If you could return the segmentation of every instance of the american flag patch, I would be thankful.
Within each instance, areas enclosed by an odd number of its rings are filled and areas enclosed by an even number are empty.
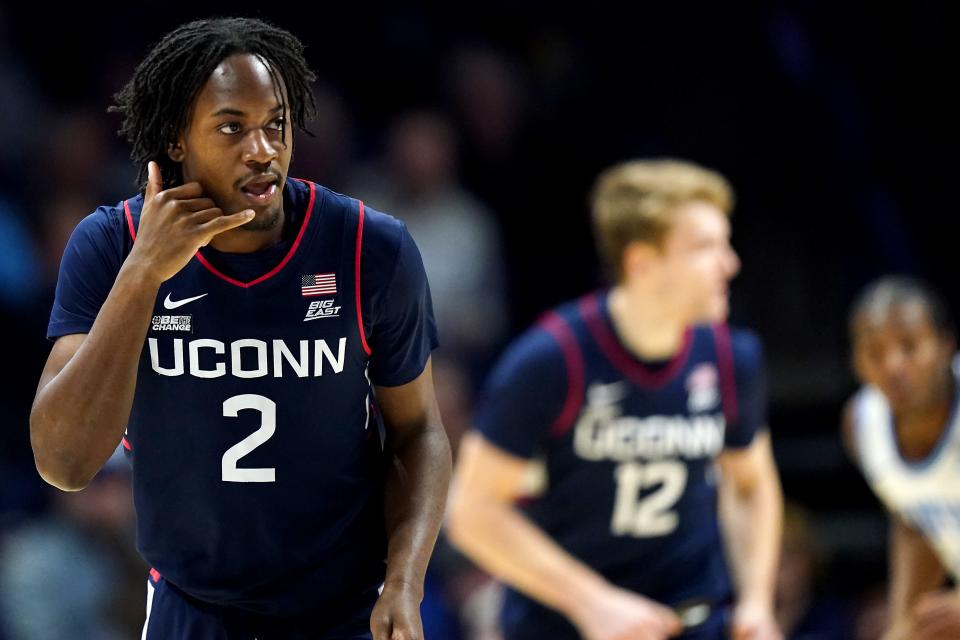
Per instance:
[[[312,296],[333,295],[337,293],[335,272],[323,274],[302,275],[301,286],[302,295],[306,297]]]

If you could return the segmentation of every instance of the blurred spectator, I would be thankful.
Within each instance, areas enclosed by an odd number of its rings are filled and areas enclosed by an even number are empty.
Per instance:
[[[0,610],[7,640],[126,640],[139,636],[144,617],[147,569],[134,550],[134,516],[129,468],[121,453],[116,453],[86,489],[77,493],[58,493],[53,497],[53,512],[12,531],[4,542],[0,562]]]
[[[37,272],[38,256],[32,239],[23,221],[22,213],[0,194],[0,311],[25,308],[31,305],[42,293]]]
[[[776,615],[778,624],[788,640],[849,640],[852,636],[853,625],[850,614],[842,604],[819,590],[817,583],[819,575],[825,564],[808,514],[799,507],[788,503],[784,511],[784,530],[776,591]]]
[[[43,259],[42,263],[44,283],[52,290],[56,283],[61,259],[69,237],[80,221],[95,210],[99,203],[93,193],[85,191],[58,190],[49,194],[36,205],[41,247]]]
[[[500,249],[501,242],[499,229],[491,213],[459,184],[455,131],[443,116],[426,112],[414,112],[401,117],[389,132],[385,166],[362,177],[354,188],[372,206],[397,216],[404,221],[420,249],[430,285],[443,351],[473,364],[484,359],[503,336],[508,324],[508,313]]]
[[[355,149],[353,122],[350,112],[342,97],[335,88],[321,82],[315,88],[314,92],[317,108],[316,117],[306,124],[311,135],[301,135],[297,137],[291,168],[291,175],[315,180],[324,185],[337,191],[343,191],[347,189],[348,176]]]

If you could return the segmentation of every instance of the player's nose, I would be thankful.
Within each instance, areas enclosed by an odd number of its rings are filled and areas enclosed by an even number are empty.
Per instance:
[[[728,278],[732,278],[738,274],[741,267],[741,262],[739,257],[735,250],[731,247],[728,247],[724,259],[724,269]]]
[[[905,362],[905,358],[901,351],[897,349],[888,349],[884,354],[882,361],[882,367],[885,374],[888,378],[897,377],[901,375]]]
[[[266,131],[259,129],[253,129],[247,133],[244,139],[243,152],[243,160],[245,163],[268,164],[278,157],[278,152],[273,145]]]

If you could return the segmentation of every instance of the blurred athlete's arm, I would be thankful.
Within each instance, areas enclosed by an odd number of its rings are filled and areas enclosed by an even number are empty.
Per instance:
[[[201,246],[205,245],[217,234],[245,223],[253,217],[248,210],[227,217],[210,199],[203,197],[199,183],[190,183],[163,191],[158,165],[151,163],[139,234],[88,334],[64,335],[56,341],[41,375],[30,418],[31,442],[38,471],[45,481],[63,490],[81,490],[98,471],[120,442],[128,421],[136,383],[138,362],[160,284],[177,273]]]
[[[452,466],[449,444],[441,422],[433,385],[431,364],[429,360],[422,374],[412,382],[396,387],[376,386],[376,395],[388,434],[387,441],[394,459],[385,483],[385,516],[388,538],[387,570],[383,590],[371,617],[371,628],[374,640],[422,640],[423,634],[419,611],[426,569],[441,526]]]
[[[680,622],[672,611],[637,594],[615,587],[590,568],[569,554],[512,505],[520,493],[521,481],[528,468],[529,461],[506,452],[490,443],[475,431],[463,437],[450,498],[447,527],[450,539],[484,569],[540,602],[561,612],[576,625],[587,640],[603,640],[625,638],[640,640],[659,640],[680,632]]]
[[[929,637],[913,632],[913,624],[922,622],[915,617],[930,608],[931,600],[923,604],[924,597],[936,599],[937,591],[943,586],[946,575],[940,560],[923,535],[896,515],[891,515],[889,569],[890,577],[889,594],[891,630],[885,637],[891,640],[898,638],[919,639]],[[958,598],[954,593],[949,592],[952,599]],[[931,616],[936,611],[927,611],[927,616]]]
[[[890,514],[889,553],[889,576],[888,599],[890,611],[890,630],[884,635],[884,640],[905,640],[909,638],[937,638],[930,629],[935,629],[945,612],[949,617],[951,604],[960,612],[960,597],[953,591],[946,594],[936,591],[943,586],[946,575],[940,560],[923,535],[895,514]],[[853,420],[854,405],[852,399],[845,404],[842,421],[842,439],[849,457],[859,467]],[[954,627],[955,634],[942,637],[958,637],[959,631]],[[911,626],[915,622],[920,625],[919,631]]]
[[[775,582],[780,549],[783,503],[782,493],[771,449],[769,432],[761,429],[747,448],[725,449],[717,458],[721,474],[720,492],[722,523],[737,585],[737,603],[734,617],[733,640],[763,640],[783,637],[777,629],[773,614]]]

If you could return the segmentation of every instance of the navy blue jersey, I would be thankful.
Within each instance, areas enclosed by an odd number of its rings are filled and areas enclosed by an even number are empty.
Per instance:
[[[179,273],[161,285],[140,360],[135,395],[124,444],[132,459],[139,550],[166,580],[195,598],[263,613],[292,616],[322,612],[378,586],[385,571],[385,533],[382,502],[384,466],[380,421],[370,385],[398,386],[419,377],[436,342],[429,292],[419,253],[402,222],[312,183],[289,179],[282,193],[289,232],[282,243],[252,254],[227,254],[204,247]],[[79,223],[64,253],[48,337],[88,332],[134,242],[143,200],[139,195],[112,207],[102,207]]]
[[[719,325],[688,328],[679,351],[669,362],[643,363],[626,350],[616,335],[607,307],[607,295],[601,292],[557,308],[513,344],[496,367],[481,398],[475,424],[486,439],[506,451],[523,458],[543,458],[548,487],[523,505],[530,518],[564,548],[617,585],[673,606],[697,599],[719,604],[730,600],[731,588],[724,561],[717,520],[714,457],[725,448],[748,446],[765,420],[761,347],[753,334]],[[566,621],[522,595],[511,591],[504,609],[504,624],[509,638],[578,637]]]

